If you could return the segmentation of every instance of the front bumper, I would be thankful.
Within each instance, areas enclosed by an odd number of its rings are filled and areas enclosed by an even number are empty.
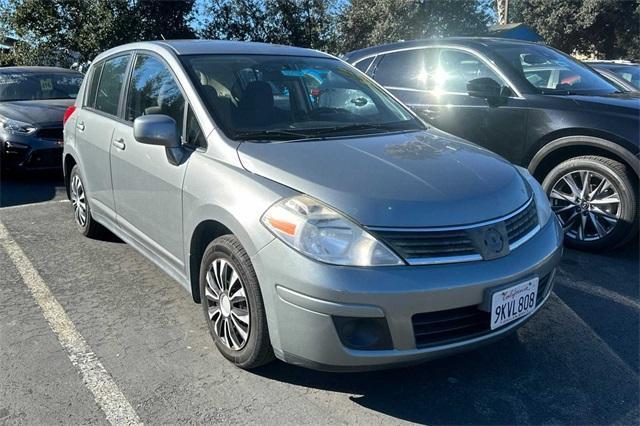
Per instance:
[[[25,170],[48,170],[61,169],[62,165],[62,160],[63,144],[62,139],[47,139],[41,138],[36,134],[33,135],[4,135],[0,137],[0,164],[4,169]]]
[[[554,216],[534,237],[505,257],[487,261],[441,265],[362,268],[327,265],[306,258],[276,239],[257,253],[252,259],[263,292],[271,340],[276,356],[284,361],[318,369],[338,371],[364,370],[415,363],[469,349],[493,341],[522,326],[533,314],[494,330],[427,346],[417,344],[412,318],[417,314],[483,306],[486,299],[485,289],[523,281],[535,276],[550,279],[535,310],[540,309],[551,291],[553,272],[562,255],[562,231]],[[334,324],[335,317],[385,318],[392,340],[392,349],[378,350],[356,350],[344,346]]]

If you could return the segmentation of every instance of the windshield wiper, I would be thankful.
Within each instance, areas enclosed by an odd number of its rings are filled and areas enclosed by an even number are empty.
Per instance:
[[[267,130],[251,131],[239,132],[235,133],[234,137],[238,139],[245,140],[256,140],[265,139],[270,140],[277,139],[281,140],[302,139],[306,139],[312,136],[308,135],[310,134],[299,132],[291,131],[283,129],[275,129],[271,130]]]
[[[316,136],[352,131],[365,130],[384,130],[388,131],[407,130],[412,130],[398,125],[406,123],[391,122],[389,123],[360,123],[348,125],[327,127],[307,129],[304,129],[312,133]]]

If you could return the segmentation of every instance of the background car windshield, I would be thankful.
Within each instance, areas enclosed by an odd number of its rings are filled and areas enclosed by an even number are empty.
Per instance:
[[[53,99],[75,99],[77,95],[83,79],[82,75],[74,73],[17,73],[0,73],[0,101],[42,100]]]
[[[218,123],[229,137],[236,139],[296,139],[308,137],[382,132],[417,129],[424,127],[406,109],[369,81],[365,76],[338,60],[326,58],[254,55],[200,55],[185,57],[185,64],[196,83],[202,97]]]
[[[515,45],[507,47],[499,47],[495,49],[496,53],[509,63],[516,72],[523,74],[527,81],[541,93],[546,94],[572,94],[597,95],[614,93],[619,90],[608,82],[596,72],[584,65],[548,47],[536,45]]]
[[[640,66],[636,65],[627,65],[629,66],[621,65],[607,65],[602,67],[607,69],[615,74],[619,77],[623,79],[632,84],[636,88],[640,89]]]

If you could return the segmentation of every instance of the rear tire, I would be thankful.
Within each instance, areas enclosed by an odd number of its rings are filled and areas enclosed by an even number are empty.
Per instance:
[[[551,204],[565,230],[565,244],[573,248],[590,251],[600,251],[619,247],[636,235],[638,228],[639,197],[636,177],[624,164],[606,157],[594,156],[581,156],[564,161],[551,170],[542,183],[543,188],[550,197]]]
[[[274,358],[273,351],[270,342],[264,305],[258,281],[249,256],[235,236],[225,235],[216,239],[207,246],[202,259],[199,278],[201,302],[210,333],[220,353],[228,360],[243,369],[253,369],[271,362]]]
[[[69,178],[69,193],[74,215],[74,222],[79,232],[85,236],[91,238],[97,238],[103,235],[104,228],[94,220],[91,214],[91,209],[89,201],[85,191],[84,182],[77,164],[72,169]]]

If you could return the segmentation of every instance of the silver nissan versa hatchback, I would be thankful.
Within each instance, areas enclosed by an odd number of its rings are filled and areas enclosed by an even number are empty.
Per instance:
[[[423,124],[417,117],[367,76],[331,55],[301,48],[237,42],[201,41],[163,41],[125,45],[101,54],[94,61],[65,123],[64,171],[77,229],[90,238],[107,228],[142,253],[184,286],[201,306],[217,348],[230,361],[247,370],[264,364],[276,357],[287,362],[325,370],[355,370],[409,364],[471,348],[506,335],[525,323],[549,298],[555,268],[562,254],[562,231],[539,184],[529,174],[488,151]]]

